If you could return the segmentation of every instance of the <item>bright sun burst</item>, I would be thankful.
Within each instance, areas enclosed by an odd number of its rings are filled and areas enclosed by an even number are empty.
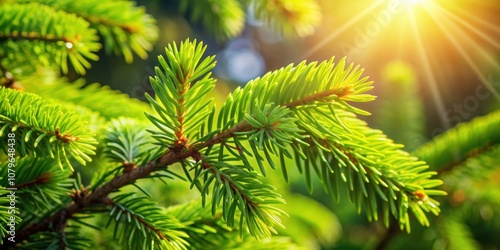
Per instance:
[[[500,6],[495,0],[487,1],[460,0],[452,1],[418,0],[376,0],[367,5],[359,5],[350,9],[356,11],[354,15],[346,15],[345,19],[334,21],[343,24],[330,27],[331,32],[319,37],[300,59],[305,59],[314,55],[327,55],[332,53],[345,55],[354,62],[363,64],[367,68],[375,68],[386,58],[398,59],[403,58],[414,63],[414,66],[420,67],[421,82],[430,93],[440,117],[444,129],[452,125],[447,119],[447,110],[443,100],[443,83],[452,82],[461,80],[444,74],[440,67],[450,65],[459,65],[469,69],[469,75],[477,76],[475,84],[481,85],[490,92],[495,99],[500,102],[500,95],[494,87],[490,78],[492,72],[500,73],[500,61],[494,55],[500,55],[500,24],[492,8],[498,10]],[[342,14],[345,9],[335,14]]]
[[[411,5],[415,5],[423,2],[423,0],[404,0],[406,4]]]
[[[498,51],[500,47],[498,42],[482,30],[488,28],[483,26],[478,25],[467,17],[472,16],[477,19],[484,21],[481,16],[474,12],[475,15],[463,16],[453,13],[457,11],[460,12],[468,12],[465,6],[454,6],[454,10],[449,6],[427,1],[424,10],[425,14],[431,19],[430,25],[423,27],[419,26],[420,16],[410,14],[412,30],[418,49],[420,57],[420,62],[423,66],[425,79],[430,86],[435,104],[440,114],[442,125],[447,129],[451,124],[447,117],[447,112],[444,108],[442,96],[438,89],[437,73],[431,69],[431,57],[433,52],[433,48],[428,48],[424,46],[425,38],[423,34],[425,32],[423,28],[432,30],[436,33],[440,33],[443,38],[439,43],[443,45],[452,48],[454,53],[458,55],[461,61],[465,62],[471,71],[477,76],[479,83],[489,90],[496,99],[497,102],[500,101],[500,96],[497,90],[493,86],[492,82],[488,79],[487,74],[480,66],[486,64],[493,69],[498,71],[500,67],[499,63],[485,47],[493,47]],[[479,39],[473,38],[479,36]]]

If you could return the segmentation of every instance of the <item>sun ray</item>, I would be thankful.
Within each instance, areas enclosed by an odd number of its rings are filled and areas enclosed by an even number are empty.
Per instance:
[[[446,119],[446,112],[443,100],[439,91],[436,79],[432,70],[428,56],[423,44],[421,36],[418,32],[418,28],[413,12],[409,11],[412,28],[412,31],[415,38],[417,44],[417,48],[419,52],[418,55],[424,69],[424,74],[430,87],[431,91],[439,116],[441,124],[444,129],[449,129],[450,125],[448,119]]]
[[[480,48],[479,47],[479,52],[483,58],[484,58],[492,65],[496,71],[500,72],[500,63],[496,60],[494,56],[484,50]]]
[[[476,27],[475,27],[468,22],[467,22],[460,18],[456,15],[437,4],[435,4],[435,7],[446,14],[448,17],[460,23],[476,34],[495,47],[495,48],[500,49],[500,43],[499,43],[492,38],[487,35]]]
[[[500,27],[498,26],[492,25],[491,22],[489,22],[485,20],[471,14],[466,11],[462,10],[461,9],[456,7],[457,6],[450,5],[450,9],[451,8],[455,11],[460,13],[460,14],[465,16],[470,19],[475,21],[496,32],[500,34]]]
[[[500,102],[500,96],[489,81],[486,78],[483,73],[474,62],[470,56],[466,51],[461,44],[457,42],[457,39],[455,39],[449,30],[450,27],[454,28],[456,33],[459,28],[448,19],[447,25],[448,29],[444,28],[443,22],[446,18],[437,19],[434,14],[435,12],[430,15],[434,20],[437,25],[450,42],[460,54],[466,62],[479,77],[481,82],[495,97]],[[470,39],[467,35],[462,33],[461,38],[466,40]],[[438,9],[434,9],[431,11],[439,11]],[[440,15],[443,16],[445,15]]]
[[[463,20],[459,17],[455,15],[441,6],[435,3],[434,7],[441,11],[450,18],[451,18],[465,26],[478,35],[484,39],[496,48],[500,50],[500,43],[497,43],[494,39],[490,37],[480,30],[476,28],[469,23]],[[477,49],[480,55],[488,61],[496,69],[494,70],[500,71],[500,63],[495,59],[493,55],[481,48],[481,46],[466,34],[467,33],[456,25],[454,25],[455,28],[469,44],[473,45],[473,47]]]
[[[385,1],[381,0],[378,0],[380,1],[375,2],[357,15],[352,18],[346,23],[340,27],[332,33],[324,38],[313,47],[301,56],[302,60],[309,57],[326,45],[333,40],[338,36],[350,28],[357,22],[364,17],[370,13],[377,7]]]
[[[403,53],[405,46],[404,37],[403,35],[399,35],[398,37],[397,35],[397,45],[398,57],[400,57],[404,54]],[[406,29],[406,23],[404,22],[398,22],[399,26],[398,25],[399,32],[397,33],[404,31],[402,30]]]

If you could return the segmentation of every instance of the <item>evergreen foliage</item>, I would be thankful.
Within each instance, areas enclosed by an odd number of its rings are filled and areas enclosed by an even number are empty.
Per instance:
[[[311,35],[321,19],[321,13],[318,5],[315,0],[305,0],[301,1],[291,0],[214,0],[207,1],[183,0],[179,3],[181,12],[189,12],[192,20],[195,22],[201,22],[207,30],[211,31],[220,39],[234,37],[242,32],[244,26],[245,18],[243,7],[249,8],[249,17],[264,23],[271,29],[286,36],[304,36]]]
[[[222,0],[206,1],[186,0],[182,0],[179,7],[182,12],[189,12],[191,17],[192,21],[203,23],[205,27],[215,34],[216,34],[219,39],[223,39],[236,36],[243,30],[244,24],[244,12],[241,5],[238,0]]]
[[[460,124],[450,130],[445,134],[439,136],[434,140],[415,151],[414,154],[427,162],[436,169],[443,171],[447,168],[452,168],[454,165],[459,164],[469,157],[479,154],[482,152],[497,146],[500,141],[500,135],[495,131],[500,125],[500,111],[495,111],[483,117],[476,118],[472,121],[466,124]]]
[[[80,120],[80,116],[68,112],[59,106],[47,103],[37,96],[30,93],[23,93],[18,91],[5,88],[0,88],[0,98],[2,102],[0,106],[1,113],[0,118],[0,134],[15,133],[16,142],[14,149],[22,156],[30,154],[34,157],[40,157],[48,155],[55,159],[59,166],[63,167],[63,163],[72,169],[69,157],[84,165],[91,160],[90,155],[95,154],[95,146],[96,142],[94,136],[84,122]],[[4,152],[7,152],[7,145],[4,141],[1,145]]]
[[[152,42],[156,40],[158,35],[158,29],[155,24],[155,20],[150,15],[146,14],[144,8],[135,6],[134,2],[126,1],[112,1],[108,0],[104,1],[98,0],[87,1],[53,0],[40,0],[39,2],[65,12],[75,14],[89,23],[91,28],[96,30],[103,40],[104,47],[108,53],[112,52],[118,55],[123,55],[127,62],[133,61],[133,52],[143,59],[147,57],[147,51],[152,49]]]
[[[321,13],[315,0],[305,0],[301,1],[289,0],[242,0],[254,11],[256,20],[261,20],[268,24],[274,30],[279,31],[286,35],[295,35],[304,36],[312,34],[316,25],[318,25],[321,18]]]
[[[446,191],[454,192],[453,184],[461,175],[452,176],[455,169],[465,171],[476,165],[487,166],[498,153],[498,134],[494,132],[500,117],[498,112],[459,126],[410,154],[380,131],[369,127],[360,117],[370,113],[357,107],[358,103],[373,101],[375,97],[368,92],[373,86],[359,66],[347,63],[345,59],[290,65],[264,75],[233,91],[219,109],[209,98],[217,82],[211,75],[216,62],[214,56],[205,55],[206,45],[191,39],[167,45],[150,80],[155,95],[145,94],[149,105],[97,84],[85,86],[83,79],[72,83],[63,76],[72,69],[83,75],[101,46],[131,62],[134,54],[144,59],[157,37],[155,22],[143,9],[128,1],[28,1],[0,1],[0,70],[2,79],[0,89],[0,229],[3,247],[26,249],[87,249],[99,246],[99,242],[87,236],[86,230],[110,231],[109,240],[126,249],[301,249],[292,238],[276,235],[285,226],[281,219],[288,214],[282,209],[287,200],[266,178],[279,167],[285,181],[294,167],[305,177],[309,192],[313,191],[314,173],[335,201],[346,195],[360,213],[363,209],[369,221],[382,220],[387,227],[393,219],[400,229],[410,232],[412,219],[427,227],[431,225],[429,214],[439,216]],[[243,28],[243,7],[252,7],[257,18],[284,34],[309,35],[319,20],[319,10],[315,1],[273,0],[217,1],[185,1],[179,7],[190,14],[194,22],[201,22],[220,38],[235,37]],[[145,183],[160,181],[168,184],[183,180],[199,196],[191,202],[169,206],[156,202]],[[464,237],[463,246],[476,247],[462,217],[452,214],[440,230],[447,236]],[[96,169],[88,179],[79,175],[90,161]],[[15,212],[7,212],[12,200],[6,195],[14,189],[17,194]],[[8,240],[10,219],[16,222],[15,242]],[[450,180],[444,189],[438,176]],[[15,183],[6,177],[15,169]],[[50,72],[56,75],[47,77],[40,73]]]
[[[25,4],[0,4],[0,14],[2,17],[0,25],[0,38],[3,40],[0,52],[1,64],[7,67],[1,71],[8,70],[13,74],[20,75],[33,73],[39,65],[45,67],[59,67],[63,73],[68,73],[68,59],[76,71],[81,74],[85,73],[85,69],[90,67],[89,59],[94,61],[98,59],[96,53],[100,46],[95,30],[89,29],[89,24],[84,20],[74,15],[61,11],[36,3],[29,3]],[[37,12],[33,11],[36,8]]]
[[[377,123],[383,131],[387,131],[387,135],[398,143],[403,144],[408,152],[416,149],[424,143],[424,124],[420,122],[424,120],[423,104],[421,100],[414,97],[418,96],[418,89],[417,78],[410,66],[400,61],[395,61],[387,65],[382,72],[381,90],[378,110],[377,117]]]

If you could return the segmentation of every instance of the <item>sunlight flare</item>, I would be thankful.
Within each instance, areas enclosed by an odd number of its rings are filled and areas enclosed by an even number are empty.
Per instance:
[[[424,69],[424,75],[430,87],[435,104],[440,117],[441,123],[446,130],[450,127],[449,121],[446,118],[446,112],[444,102],[439,91],[438,85],[435,77],[426,51],[422,42],[422,38],[418,32],[418,27],[413,13],[410,13],[411,17],[410,19],[412,27],[413,35],[414,35],[417,46],[419,58]]]
[[[494,95],[497,100],[500,100],[500,95],[486,78],[484,73],[480,70],[478,66],[467,52],[463,45],[457,41],[463,41],[467,42],[477,49],[478,47],[480,51],[483,51],[479,45],[474,41],[461,29],[447,17],[441,12],[440,20],[432,14],[431,16],[439,28],[450,42],[452,46],[456,49],[465,61],[478,76],[482,84]],[[484,52],[479,54],[486,55],[484,54],[488,54]],[[445,23],[442,22],[445,21]]]
[[[422,0],[405,0],[405,3],[411,5],[413,5],[418,4],[422,2]]]
[[[417,6],[425,4],[431,0],[403,0],[403,4],[404,4],[408,7],[410,8],[417,7]]]
[[[343,25],[335,30],[336,31],[332,33],[320,41],[303,55],[302,54],[301,58],[307,58],[309,57],[329,43],[333,40],[339,35],[353,26],[361,19],[368,15],[368,14],[373,13],[374,9],[376,8],[384,2],[383,0],[379,0],[374,3],[363,11],[359,13],[359,14],[355,16],[348,22]]]

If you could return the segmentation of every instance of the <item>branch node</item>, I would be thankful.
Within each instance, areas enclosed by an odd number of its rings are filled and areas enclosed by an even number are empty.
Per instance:
[[[60,128],[56,128],[55,133],[56,136],[58,140],[62,141],[64,143],[68,143],[72,141],[76,141],[79,140],[79,136],[75,137],[68,134],[66,134],[62,135],[60,132]]]
[[[73,191],[70,195],[70,196],[75,204],[80,208],[84,208],[85,206],[85,199],[87,195],[88,190],[89,189],[85,188],[81,190],[79,190],[73,189]],[[63,217],[65,216],[60,216]]]
[[[134,163],[130,163],[125,161],[123,163],[123,169],[124,167],[123,173],[129,173],[136,169],[137,167],[138,166]]]

